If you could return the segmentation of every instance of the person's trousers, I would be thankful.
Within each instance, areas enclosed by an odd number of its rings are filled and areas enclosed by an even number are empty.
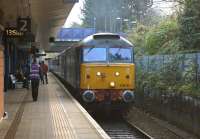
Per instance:
[[[29,89],[29,81],[27,77],[26,77],[23,82],[23,87]]]
[[[48,78],[47,73],[44,73],[45,79],[46,80],[46,84],[48,84]]]
[[[40,74],[40,80],[43,85],[44,83],[44,75],[42,74]]]
[[[37,101],[38,94],[39,84],[39,79],[31,79],[32,92],[32,96],[34,101]]]

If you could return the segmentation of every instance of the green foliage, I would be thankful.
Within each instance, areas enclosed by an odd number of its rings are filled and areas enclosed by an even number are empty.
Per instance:
[[[160,65],[160,69],[151,69],[151,65],[155,65],[158,61],[154,61],[150,60],[148,63],[148,70],[146,70],[140,66],[140,64],[137,65],[137,79],[136,84],[138,93],[139,92],[143,92],[144,88],[148,88],[149,91],[156,90],[161,93],[163,92],[168,93],[166,92],[177,93],[193,96],[200,96],[200,87],[198,86],[199,82],[196,78],[198,76],[197,73],[197,68],[195,58],[193,59],[185,59],[184,55],[180,56],[172,55],[168,60],[166,59],[164,63]],[[189,65],[186,69],[182,70],[181,66],[180,66],[183,62],[187,62],[188,66]]]
[[[141,21],[141,20],[146,13],[147,9],[151,7],[152,5],[152,0],[85,0],[84,6],[82,10],[83,16],[82,20],[85,27],[95,27],[97,31],[102,31],[119,32],[129,28],[126,26],[130,26],[131,22],[136,20]],[[125,18],[128,21],[124,21]]]
[[[142,23],[146,26],[154,26],[159,24],[165,17],[166,16],[161,15],[160,11],[157,10],[153,8],[149,8],[148,11],[147,11]]]
[[[173,39],[166,42],[165,43],[162,48],[162,49],[159,50],[159,53],[162,54],[174,54],[179,53],[180,49],[179,45],[180,47],[180,42],[178,38],[177,36],[177,38],[173,38]]]
[[[130,32],[129,38],[132,43],[135,44],[136,54],[137,55],[141,55],[148,54],[146,55],[160,54],[169,54],[177,52],[179,49],[180,43],[178,37],[178,25],[176,19],[172,19],[168,18],[170,19],[166,19],[158,24],[158,25],[151,27],[142,25],[138,25],[136,29],[131,33]]]
[[[135,54],[139,56],[144,55],[145,53],[145,42],[144,44],[145,40],[145,37],[144,37],[149,30],[149,28],[143,25],[137,25],[137,27],[133,32],[129,34],[129,40],[134,44],[135,48]]]
[[[165,19],[158,24],[155,24],[155,26],[150,26],[138,25],[136,29],[132,31],[129,35],[129,39],[135,46],[135,51],[136,57],[146,55],[171,54],[173,53],[171,61],[161,65],[163,66],[158,70],[150,70],[146,71],[140,67],[137,67],[137,87],[138,91],[144,91],[144,87],[150,90],[158,90],[158,92],[168,92],[179,93],[194,96],[200,96],[200,88],[198,84],[200,83],[197,79],[198,74],[197,73],[197,62],[188,60],[183,57],[177,57],[174,54],[185,52],[191,52],[200,49],[200,0],[179,0],[180,3],[183,4],[178,17],[178,21],[176,18],[169,18]],[[190,63],[188,68],[184,71],[180,69],[181,62],[185,62]],[[148,65],[153,65],[157,63],[152,62]]]
[[[181,86],[178,90],[178,92],[185,93],[183,94],[187,94],[191,93],[191,90],[192,92],[194,87],[193,84],[189,83],[190,84],[185,84]]]
[[[182,49],[190,50],[193,49],[198,49],[199,51],[200,35],[200,0],[185,0],[183,13],[180,14],[179,19],[180,28],[180,32],[179,37],[180,35],[180,40],[182,43]]]
[[[83,19],[83,26],[86,27],[90,27],[94,24],[93,21],[94,23],[95,12],[94,14],[95,10],[94,1],[89,0],[85,0],[84,9],[82,9],[83,16],[82,21]]]
[[[171,47],[173,48],[173,45],[171,46],[175,40],[172,40],[177,38],[177,32],[178,28],[177,24],[175,20],[167,20],[169,21],[164,21],[160,23],[157,27],[152,28],[146,35],[145,42],[145,46],[149,54],[153,54],[157,53],[163,49]]]

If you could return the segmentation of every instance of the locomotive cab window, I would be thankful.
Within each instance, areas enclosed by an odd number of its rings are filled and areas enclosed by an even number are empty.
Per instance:
[[[114,63],[131,63],[133,61],[132,58],[132,48],[122,48],[118,47],[120,48],[109,48],[109,62]]]
[[[90,48],[84,48],[83,51],[83,61],[86,62],[106,62],[106,58],[107,60],[106,55],[107,55],[106,52],[106,48],[96,48],[92,47]]]

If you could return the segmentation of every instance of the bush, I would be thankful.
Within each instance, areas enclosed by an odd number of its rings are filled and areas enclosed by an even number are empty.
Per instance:
[[[154,62],[154,59],[150,56],[148,61],[148,65],[145,65],[145,67],[143,67],[144,63],[138,63],[137,66],[137,78],[136,83],[137,91],[142,92],[144,91],[144,88],[148,88],[148,92],[154,92],[151,90],[157,90],[157,92],[161,93],[165,92],[166,94],[167,92],[184,94],[192,96],[200,96],[200,92],[199,81],[196,79],[197,75],[197,70],[195,58],[193,59],[188,58],[183,55],[173,55],[169,56],[165,56],[164,60],[162,62],[158,60]],[[184,68],[182,67],[184,62],[187,62],[187,66]],[[136,62],[141,61],[145,61],[140,59]],[[160,64],[158,66],[158,63],[162,63]],[[150,67],[154,67],[153,69]]]
[[[138,26],[129,36],[129,40],[136,46],[135,48],[135,52],[137,56],[144,55],[144,54],[151,55],[160,53],[165,54],[174,53],[178,51],[179,51],[179,47],[180,43],[178,37],[178,25],[176,19],[169,19],[171,18],[167,19],[156,26],[152,27],[148,27],[143,25],[138,25]]]
[[[149,27],[145,26],[140,24],[141,25],[137,25],[137,28],[132,31],[129,35],[129,40],[134,44],[135,48],[135,54],[138,56],[144,55],[145,53],[144,45],[145,39],[145,37],[144,37],[149,30]]]
[[[182,49],[191,50],[191,49],[195,50],[200,49],[199,45],[200,41],[200,1],[198,0],[184,0],[184,9],[182,13],[180,14],[178,22],[180,26],[180,32],[179,37],[180,35],[180,40],[182,43]]]
[[[146,34],[145,43],[146,50],[147,50],[149,54],[156,54],[162,52],[162,53],[164,52],[168,53],[170,52],[178,49],[178,43],[177,38],[178,26],[176,20],[171,19],[171,20],[161,22],[158,26],[153,28]],[[165,51],[162,50],[165,49]]]

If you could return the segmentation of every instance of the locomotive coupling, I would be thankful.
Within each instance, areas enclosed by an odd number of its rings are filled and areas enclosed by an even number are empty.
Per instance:
[[[135,97],[134,92],[129,90],[125,90],[122,95],[122,97],[125,103],[126,101],[128,103],[133,101]]]
[[[82,97],[85,102],[90,103],[94,101],[96,97],[95,98],[95,93],[94,92],[90,90],[86,90],[82,95]]]

